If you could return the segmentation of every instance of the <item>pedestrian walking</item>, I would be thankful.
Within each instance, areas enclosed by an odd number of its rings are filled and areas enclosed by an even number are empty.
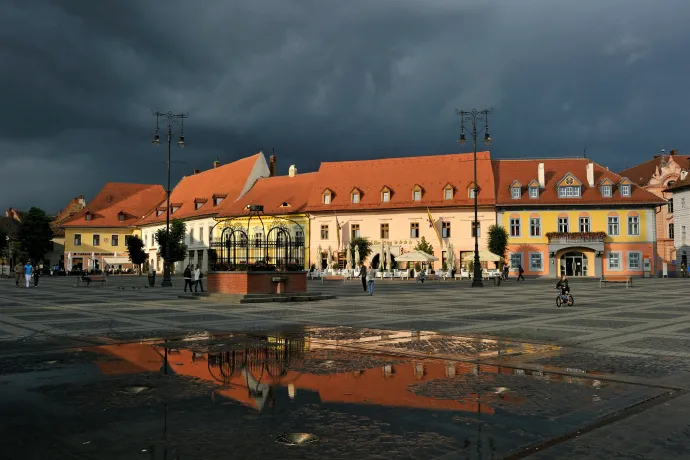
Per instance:
[[[503,277],[505,281],[508,281],[509,271],[509,267],[506,263],[503,268]]]
[[[524,271],[523,267],[520,265],[518,265],[518,276],[517,281],[523,280],[524,281],[525,279],[523,275]]]
[[[20,260],[15,266],[14,268],[16,287],[19,287],[20,281],[22,280],[24,272],[24,265],[23,265]]]
[[[183,273],[184,281],[185,282],[184,287],[184,292],[187,292],[187,288],[189,285],[189,289],[191,293],[193,289],[192,282],[192,275],[191,264],[188,264],[185,269]]]
[[[367,269],[362,261],[361,263],[360,261],[360,275],[364,292],[367,292],[368,288],[367,287]]]
[[[25,265],[24,266],[24,272],[25,278],[26,288],[30,288],[30,283],[32,276],[33,271],[33,267],[30,261],[27,261]]]
[[[197,292],[197,288],[201,288],[201,292],[204,292],[203,285],[201,280],[203,277],[203,273],[200,268],[197,264],[194,272],[195,290],[195,292]]]
[[[373,295],[374,289],[375,272],[373,270],[371,266],[369,266],[369,270],[367,272],[366,279],[368,286],[368,293],[371,297]]]
[[[40,266],[38,267],[34,267],[33,272],[33,277],[34,287],[37,288],[39,280],[41,274],[41,270]]]

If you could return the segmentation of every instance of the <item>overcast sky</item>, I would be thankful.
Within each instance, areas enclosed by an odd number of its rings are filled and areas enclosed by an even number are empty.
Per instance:
[[[53,213],[80,193],[91,199],[106,181],[165,183],[165,148],[150,145],[155,122],[151,110],[189,113],[185,128],[187,149],[173,149],[173,183],[195,168],[208,169],[217,155],[222,163],[275,147],[280,174],[295,163],[301,173],[317,169],[320,161],[447,153],[471,150],[456,143],[460,126],[454,109],[492,108],[491,127],[493,157],[574,156],[583,153],[615,170],[644,161],[665,148],[690,154],[688,121],[690,60],[690,0],[197,0],[119,0],[111,2],[88,0],[5,0],[0,3],[0,165],[3,209],[39,206]]]

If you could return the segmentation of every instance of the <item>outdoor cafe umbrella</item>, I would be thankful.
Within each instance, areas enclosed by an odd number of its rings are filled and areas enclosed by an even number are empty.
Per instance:
[[[355,245],[355,250],[354,248],[355,254],[355,265],[358,266],[359,266],[360,262],[360,257],[359,246],[357,245]]]
[[[489,261],[493,262],[497,262],[501,260],[501,257],[489,251],[479,251],[479,257],[481,261],[489,262]],[[474,261],[474,252],[472,252],[465,256],[464,261]]]
[[[331,246],[328,247],[327,260],[327,269],[331,269],[332,267],[332,250]]]
[[[447,266],[450,271],[454,270],[455,261],[454,252],[454,247],[451,242],[448,247],[448,253]]]
[[[391,248],[390,244],[388,244],[386,250],[386,266],[388,270],[391,270]]]
[[[317,248],[317,259],[319,263],[317,267],[317,270],[321,270],[322,268],[322,252],[323,254],[322,246],[319,244]]]
[[[385,251],[383,242],[381,242],[381,248],[379,254],[379,258],[378,269],[381,270],[384,268],[384,260],[385,256],[384,251]]]
[[[349,248],[347,248],[347,254],[346,258],[347,264],[346,266],[347,270],[351,270],[352,268],[352,256],[351,252]]]
[[[438,261],[439,259],[434,256],[418,250],[414,250],[397,257],[396,260],[398,262],[427,262]]]

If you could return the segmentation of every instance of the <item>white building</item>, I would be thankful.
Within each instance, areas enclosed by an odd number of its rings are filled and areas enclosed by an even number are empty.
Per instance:
[[[684,263],[687,266],[690,253],[690,241],[688,238],[688,232],[690,229],[690,179],[687,175],[687,171],[682,171],[679,181],[676,182],[664,191],[672,193],[672,199],[668,201],[672,209],[670,210],[673,214],[674,238],[674,245],[676,249],[676,264],[680,265]]]
[[[273,169],[269,169],[263,152],[222,166],[218,160],[213,163],[213,168],[206,171],[195,170],[193,175],[183,177],[171,193],[170,204],[170,219],[180,219],[186,223],[186,236],[185,243],[188,247],[188,254],[184,261],[175,263],[172,273],[181,274],[187,264],[199,265],[205,273],[208,269],[208,252],[211,232],[214,228],[219,204],[226,200],[235,201],[247,193],[259,178],[268,177],[274,171],[275,157],[271,157]],[[144,244],[144,249],[149,255],[149,266],[154,268],[159,272],[163,272],[163,259],[159,254],[159,248],[155,240],[155,233],[160,229],[164,229],[166,224],[166,200],[140,220],[138,224]]]

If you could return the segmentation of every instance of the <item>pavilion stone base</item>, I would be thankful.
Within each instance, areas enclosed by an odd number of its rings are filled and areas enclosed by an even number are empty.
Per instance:
[[[254,271],[250,272],[232,271],[207,272],[207,289],[209,293],[224,294],[265,294],[270,295],[299,294],[307,292],[307,272],[303,271],[295,272],[264,272]]]

